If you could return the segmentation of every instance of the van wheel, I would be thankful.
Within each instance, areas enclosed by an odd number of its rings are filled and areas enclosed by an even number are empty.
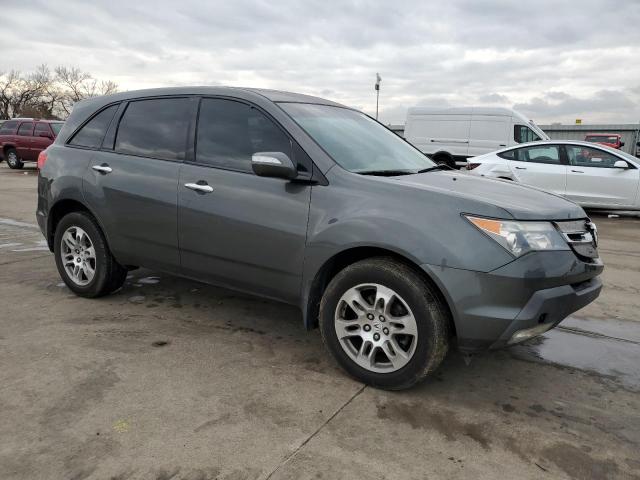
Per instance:
[[[124,283],[127,273],[126,269],[117,263],[111,254],[103,234],[93,217],[84,212],[74,212],[66,215],[61,219],[56,228],[54,243],[54,252],[57,269],[61,277],[70,290],[80,296],[92,298],[108,294],[118,289]]]
[[[19,169],[23,168],[24,164],[23,163],[18,156],[16,149],[11,148],[6,151],[6,159],[8,166],[12,169]]]
[[[446,165],[454,169],[457,169],[457,166],[454,160],[451,156],[447,155],[436,155],[433,159],[434,163]]]
[[[320,304],[320,329],[324,344],[336,360],[350,375],[367,384],[378,388],[398,390],[410,387],[423,379],[438,367],[446,355],[449,344],[449,324],[448,311],[434,288],[411,268],[390,258],[380,257],[361,261],[347,267],[336,275],[327,287]]]

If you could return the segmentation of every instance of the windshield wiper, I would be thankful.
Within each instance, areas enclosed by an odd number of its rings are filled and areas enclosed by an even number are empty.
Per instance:
[[[443,170],[453,170],[451,167],[445,164],[437,164],[437,165],[423,169],[420,170],[415,173],[423,173],[432,171]]]
[[[365,175],[380,176],[392,176],[409,175],[417,172],[410,170],[371,170],[369,171],[358,171],[354,173]]]

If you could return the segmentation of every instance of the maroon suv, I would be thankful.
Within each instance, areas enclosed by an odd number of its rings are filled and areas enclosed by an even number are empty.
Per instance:
[[[24,162],[33,162],[37,161],[39,153],[48,147],[54,141],[64,122],[58,121],[20,118],[9,120],[3,123],[0,128],[0,160],[5,159],[10,168],[15,169],[23,168]]]

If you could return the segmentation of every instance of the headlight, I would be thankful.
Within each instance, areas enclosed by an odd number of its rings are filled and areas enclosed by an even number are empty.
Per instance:
[[[568,250],[571,249],[551,222],[529,221],[519,221],[488,219],[470,216],[465,216],[471,223],[501,245],[516,257],[523,255],[530,251]]]

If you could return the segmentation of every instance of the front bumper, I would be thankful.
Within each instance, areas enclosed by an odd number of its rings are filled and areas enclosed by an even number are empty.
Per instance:
[[[515,333],[536,327],[533,333],[540,333],[554,327],[569,315],[595,300],[601,291],[602,283],[598,276],[604,268],[600,259],[594,259],[591,263],[583,262],[571,251],[556,251],[552,252],[533,252],[491,272],[479,272],[432,265],[421,266],[439,286],[449,304],[454,320],[459,349],[468,352],[497,348],[528,338],[524,335],[514,338]]]

